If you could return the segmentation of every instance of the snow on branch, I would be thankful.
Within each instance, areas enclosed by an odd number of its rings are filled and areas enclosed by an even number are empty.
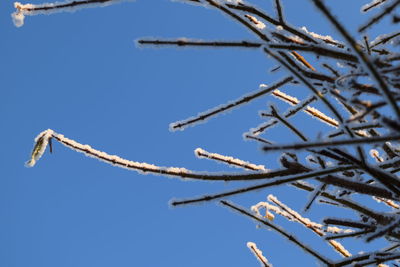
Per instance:
[[[272,263],[271,265],[265,256],[264,256],[262,251],[256,247],[258,246],[253,242],[247,242],[247,247],[252,251],[254,255],[259,261],[261,265],[261,266],[268,267],[272,267]]]
[[[195,155],[200,158],[206,158],[222,162],[227,164],[231,166],[242,168],[255,171],[267,171],[267,170],[264,165],[258,165],[239,159],[228,156],[226,156],[216,153],[211,153],[203,149],[199,148],[198,148],[196,149],[195,150]]]
[[[134,1],[132,0],[84,0],[80,1],[70,1],[49,3],[37,4],[22,4],[19,2],[15,2],[13,6],[17,9],[12,15],[13,21],[16,27],[20,27],[23,26],[25,17],[26,15],[32,16],[42,14],[50,14],[62,12],[74,12],[80,9],[92,7],[103,7],[118,3],[125,1]]]
[[[260,89],[187,119],[170,124],[171,131],[184,129],[241,106],[268,94],[291,105],[282,113],[273,104],[268,112],[259,112],[260,117],[267,120],[243,135],[247,138],[261,143],[265,152],[277,151],[283,152],[277,158],[280,166],[270,170],[263,165],[259,165],[229,156],[209,152],[197,147],[195,151],[196,157],[209,159],[242,169],[242,172],[212,173],[194,171],[178,167],[166,167],[129,160],[103,152],[68,138],[49,129],[37,135],[30,158],[25,166],[32,167],[41,158],[48,145],[52,153],[52,139],[73,150],[111,165],[139,172],[180,178],[213,181],[241,181],[237,187],[228,191],[203,195],[189,199],[171,201],[172,206],[201,203],[262,190],[281,185],[289,185],[310,195],[305,211],[315,211],[309,208],[317,197],[320,204],[352,211],[357,218],[320,218],[325,225],[314,222],[290,208],[271,195],[267,198],[270,202],[259,202],[251,208],[252,213],[225,200],[220,201],[223,205],[251,218],[277,232],[317,259],[325,266],[362,266],[373,263],[383,267],[382,262],[400,259],[400,255],[396,246],[353,256],[336,240],[350,238],[368,241],[380,238],[392,244],[397,244],[400,237],[399,201],[400,195],[400,147],[400,127],[399,119],[400,79],[399,53],[393,47],[397,48],[400,32],[382,33],[371,42],[366,34],[356,41],[324,4],[324,0],[311,0],[341,35],[334,37],[313,32],[304,27],[294,27],[289,24],[283,8],[284,0],[275,0],[273,15],[247,3],[237,0],[182,0],[187,3],[193,3],[220,11],[251,32],[256,39],[245,38],[234,41],[190,39],[186,38],[164,39],[143,38],[137,41],[138,45],[157,46],[228,48],[241,47],[265,54],[267,60],[275,60],[273,71],[287,72],[284,78],[272,84],[261,85]],[[70,1],[41,4],[28,4],[14,3],[17,10],[13,15],[15,26],[22,26],[25,15],[47,14],[89,7],[110,5],[125,0],[68,0]],[[335,262],[330,260],[305,244],[288,231],[273,223],[276,214],[300,223],[318,235],[345,258]],[[400,5],[400,0],[370,0],[362,9],[365,13],[375,7],[383,7],[358,30],[363,32],[389,15],[394,25],[400,21],[397,14],[391,14]],[[280,122],[301,139],[301,143],[282,142],[274,143],[260,135]],[[313,129],[322,134],[315,138],[302,133],[309,125],[301,118],[294,124],[287,120],[301,111],[333,128],[324,127]],[[290,83],[310,91],[309,95],[301,100],[284,92],[281,87]],[[271,266],[254,243],[248,241],[248,246],[263,266]],[[371,197],[376,201],[372,207],[362,201]],[[320,101],[323,106],[318,109],[310,106],[313,101]],[[309,63],[302,53],[313,56]],[[370,152],[370,157],[366,157],[366,151]]]
[[[311,230],[319,236],[323,237],[326,234],[319,228],[322,228],[322,225],[316,223],[311,221],[310,219],[304,217],[281,202],[274,196],[270,194],[268,197],[268,200],[280,207],[283,210],[292,216],[297,221],[303,225]],[[350,257],[351,253],[345,249],[343,245],[336,241],[332,240],[328,240],[328,242],[334,249],[336,251],[340,254],[345,257]],[[350,232],[352,232],[351,229]]]
[[[279,226],[252,214],[246,210],[231,203],[227,201],[221,200],[221,204],[228,207],[233,210],[238,212],[243,215],[247,216],[258,222],[263,224],[268,227],[268,228],[273,230],[289,240],[289,241],[293,243],[302,249],[307,253],[311,255],[317,259],[322,263],[328,266],[331,266],[331,261],[322,255],[316,250],[312,249],[312,248],[305,244],[296,237]]]
[[[320,121],[325,123],[330,126],[337,128],[339,126],[339,122],[336,120],[328,116],[322,112],[315,108],[307,105],[303,110],[306,113],[314,118],[318,119]],[[272,95],[281,100],[293,106],[297,106],[300,102],[297,98],[289,95],[277,89],[272,92]]]
[[[150,173],[160,175],[193,179],[219,181],[239,181],[244,180],[248,181],[252,180],[269,179],[280,176],[287,176],[293,174],[294,172],[290,170],[285,170],[279,169],[272,172],[246,173],[216,173],[196,172],[180,167],[162,167],[147,163],[133,161],[122,158],[116,155],[111,155],[99,150],[92,148],[91,146],[82,144],[57,133],[50,129],[49,129],[39,134],[35,139],[35,143],[34,148],[31,154],[31,159],[28,161],[27,166],[31,167],[35,165],[37,160],[42,156],[48,144],[51,144],[51,140],[53,139],[73,150],[117,167],[133,170],[143,174]],[[341,166],[339,169],[343,169]]]

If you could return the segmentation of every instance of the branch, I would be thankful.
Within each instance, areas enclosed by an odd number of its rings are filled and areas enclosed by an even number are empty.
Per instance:
[[[273,181],[244,188],[240,188],[235,190],[213,195],[208,195],[201,197],[192,199],[175,201],[172,202],[171,205],[175,206],[201,202],[211,201],[217,199],[234,195],[240,194],[265,188],[289,183],[300,180],[305,179],[315,178],[321,175],[325,175],[338,172],[355,169],[355,166],[348,166],[344,167],[339,167],[327,168],[327,169],[308,172],[305,174],[299,174],[286,178],[276,179]]]
[[[367,69],[378,84],[383,94],[388,102],[391,106],[395,113],[398,119],[400,120],[400,109],[385,82],[368,58],[362,51],[355,41],[346,30],[330,12],[325,6],[321,0],[312,0],[314,3],[342,35],[350,45],[354,51],[358,56],[360,61],[364,64]],[[399,4],[400,0],[397,0],[395,3]]]
[[[154,45],[156,46],[161,45],[184,46],[207,47],[231,47],[254,48],[259,48],[262,44],[260,43],[248,41],[209,41],[193,40],[189,40],[185,38],[180,38],[182,39],[172,40],[149,39],[141,39],[137,41],[138,44],[143,45]]]
[[[247,242],[247,247],[251,250],[254,255],[259,261],[261,264],[261,266],[268,267],[272,267],[272,266],[268,261],[263,254],[263,252],[257,248],[256,244],[252,242]]]
[[[91,7],[102,7],[117,3],[124,1],[132,1],[130,0],[89,0],[77,1],[73,0],[75,1],[70,1],[51,3],[37,4],[39,5],[31,4],[22,4],[18,2],[15,2],[14,5],[17,11],[12,14],[13,21],[16,27],[23,27],[25,15],[29,15],[31,16],[41,14],[50,14],[54,13],[67,11],[68,12],[73,12],[80,9]]]
[[[368,28],[379,21],[393,10],[400,4],[400,0],[398,0],[393,3],[394,4],[389,5],[381,12],[377,15],[373,17],[367,22],[362,26],[360,27],[358,31],[361,32],[365,31]]]
[[[173,131],[177,130],[181,130],[192,124],[203,121],[207,119],[220,113],[225,112],[242,104],[247,103],[276,89],[293,80],[293,77],[289,76],[276,83],[271,86],[264,88],[261,90],[254,93],[250,94],[224,105],[217,107],[205,112],[201,113],[194,117],[184,120],[175,122],[170,125],[170,129]]]
[[[323,263],[329,266],[331,265],[331,261],[318,253],[318,252],[312,249],[300,241],[294,236],[285,231],[284,229],[270,222],[260,218],[241,208],[229,202],[222,200],[220,203],[234,210],[239,212],[239,213],[247,216],[265,225],[285,237],[291,242],[295,244],[308,253]]]
[[[283,145],[268,146],[264,146],[263,149],[265,151],[269,151],[286,150],[291,149],[296,150],[300,150],[308,148],[323,147],[327,147],[347,145],[370,144],[383,143],[389,141],[396,141],[400,140],[400,135],[391,135],[387,136],[383,136],[367,138],[352,139],[338,140],[334,141],[314,142],[303,143]]]

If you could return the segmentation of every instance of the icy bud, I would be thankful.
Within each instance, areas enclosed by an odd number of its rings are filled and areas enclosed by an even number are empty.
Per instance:
[[[13,13],[11,15],[13,22],[16,27],[20,27],[23,26],[25,17],[24,13],[21,9],[25,6],[19,2],[15,2],[14,5],[14,6],[17,10]]]
[[[31,158],[30,159],[26,164],[27,167],[33,167],[43,154],[49,142],[49,141],[52,137],[54,132],[50,129],[49,129],[40,133],[35,139],[35,144],[31,154]]]

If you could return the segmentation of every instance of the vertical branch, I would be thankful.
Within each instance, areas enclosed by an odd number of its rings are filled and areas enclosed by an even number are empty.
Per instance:
[[[286,24],[283,17],[283,13],[281,4],[280,0],[275,0],[276,8],[278,16],[279,22],[282,24],[280,25],[284,25]]]

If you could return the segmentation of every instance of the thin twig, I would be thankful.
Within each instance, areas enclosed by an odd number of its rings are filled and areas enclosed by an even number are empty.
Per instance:
[[[242,214],[247,216],[267,226],[280,234],[301,248],[306,252],[313,256],[320,261],[325,264],[330,265],[331,261],[318,253],[318,252],[310,248],[309,246],[305,245],[294,236],[285,231],[284,229],[270,222],[260,218],[241,208],[229,202],[222,200],[220,203],[232,209],[237,211]]]
[[[358,56],[360,61],[363,62],[373,78],[374,78],[386,99],[389,103],[394,111],[398,119],[400,120],[400,109],[392,95],[386,83],[365,54],[361,50],[354,39],[350,35],[347,31],[331,13],[325,6],[321,0],[312,0],[314,3],[342,35],[350,45],[354,51]],[[400,0],[397,0],[396,3],[399,4]]]
[[[170,129],[175,130],[182,129],[188,126],[198,122],[203,121],[207,119],[220,113],[225,112],[242,104],[247,103],[276,89],[293,80],[293,77],[289,76],[268,87],[256,92],[245,96],[229,103],[216,108],[214,108],[209,111],[207,111],[196,116],[185,120],[175,122],[170,125]]]
[[[379,21],[387,15],[393,10],[400,4],[400,0],[398,0],[389,5],[381,12],[377,15],[373,17],[357,30],[360,32],[362,32],[364,31],[371,26]]]
[[[207,47],[231,47],[254,48],[259,48],[263,44],[249,41],[209,41],[193,40],[189,40],[185,38],[183,39],[171,40],[149,39],[141,39],[137,41],[138,44],[143,45],[157,45],[155,46],[161,45],[184,46]]]

